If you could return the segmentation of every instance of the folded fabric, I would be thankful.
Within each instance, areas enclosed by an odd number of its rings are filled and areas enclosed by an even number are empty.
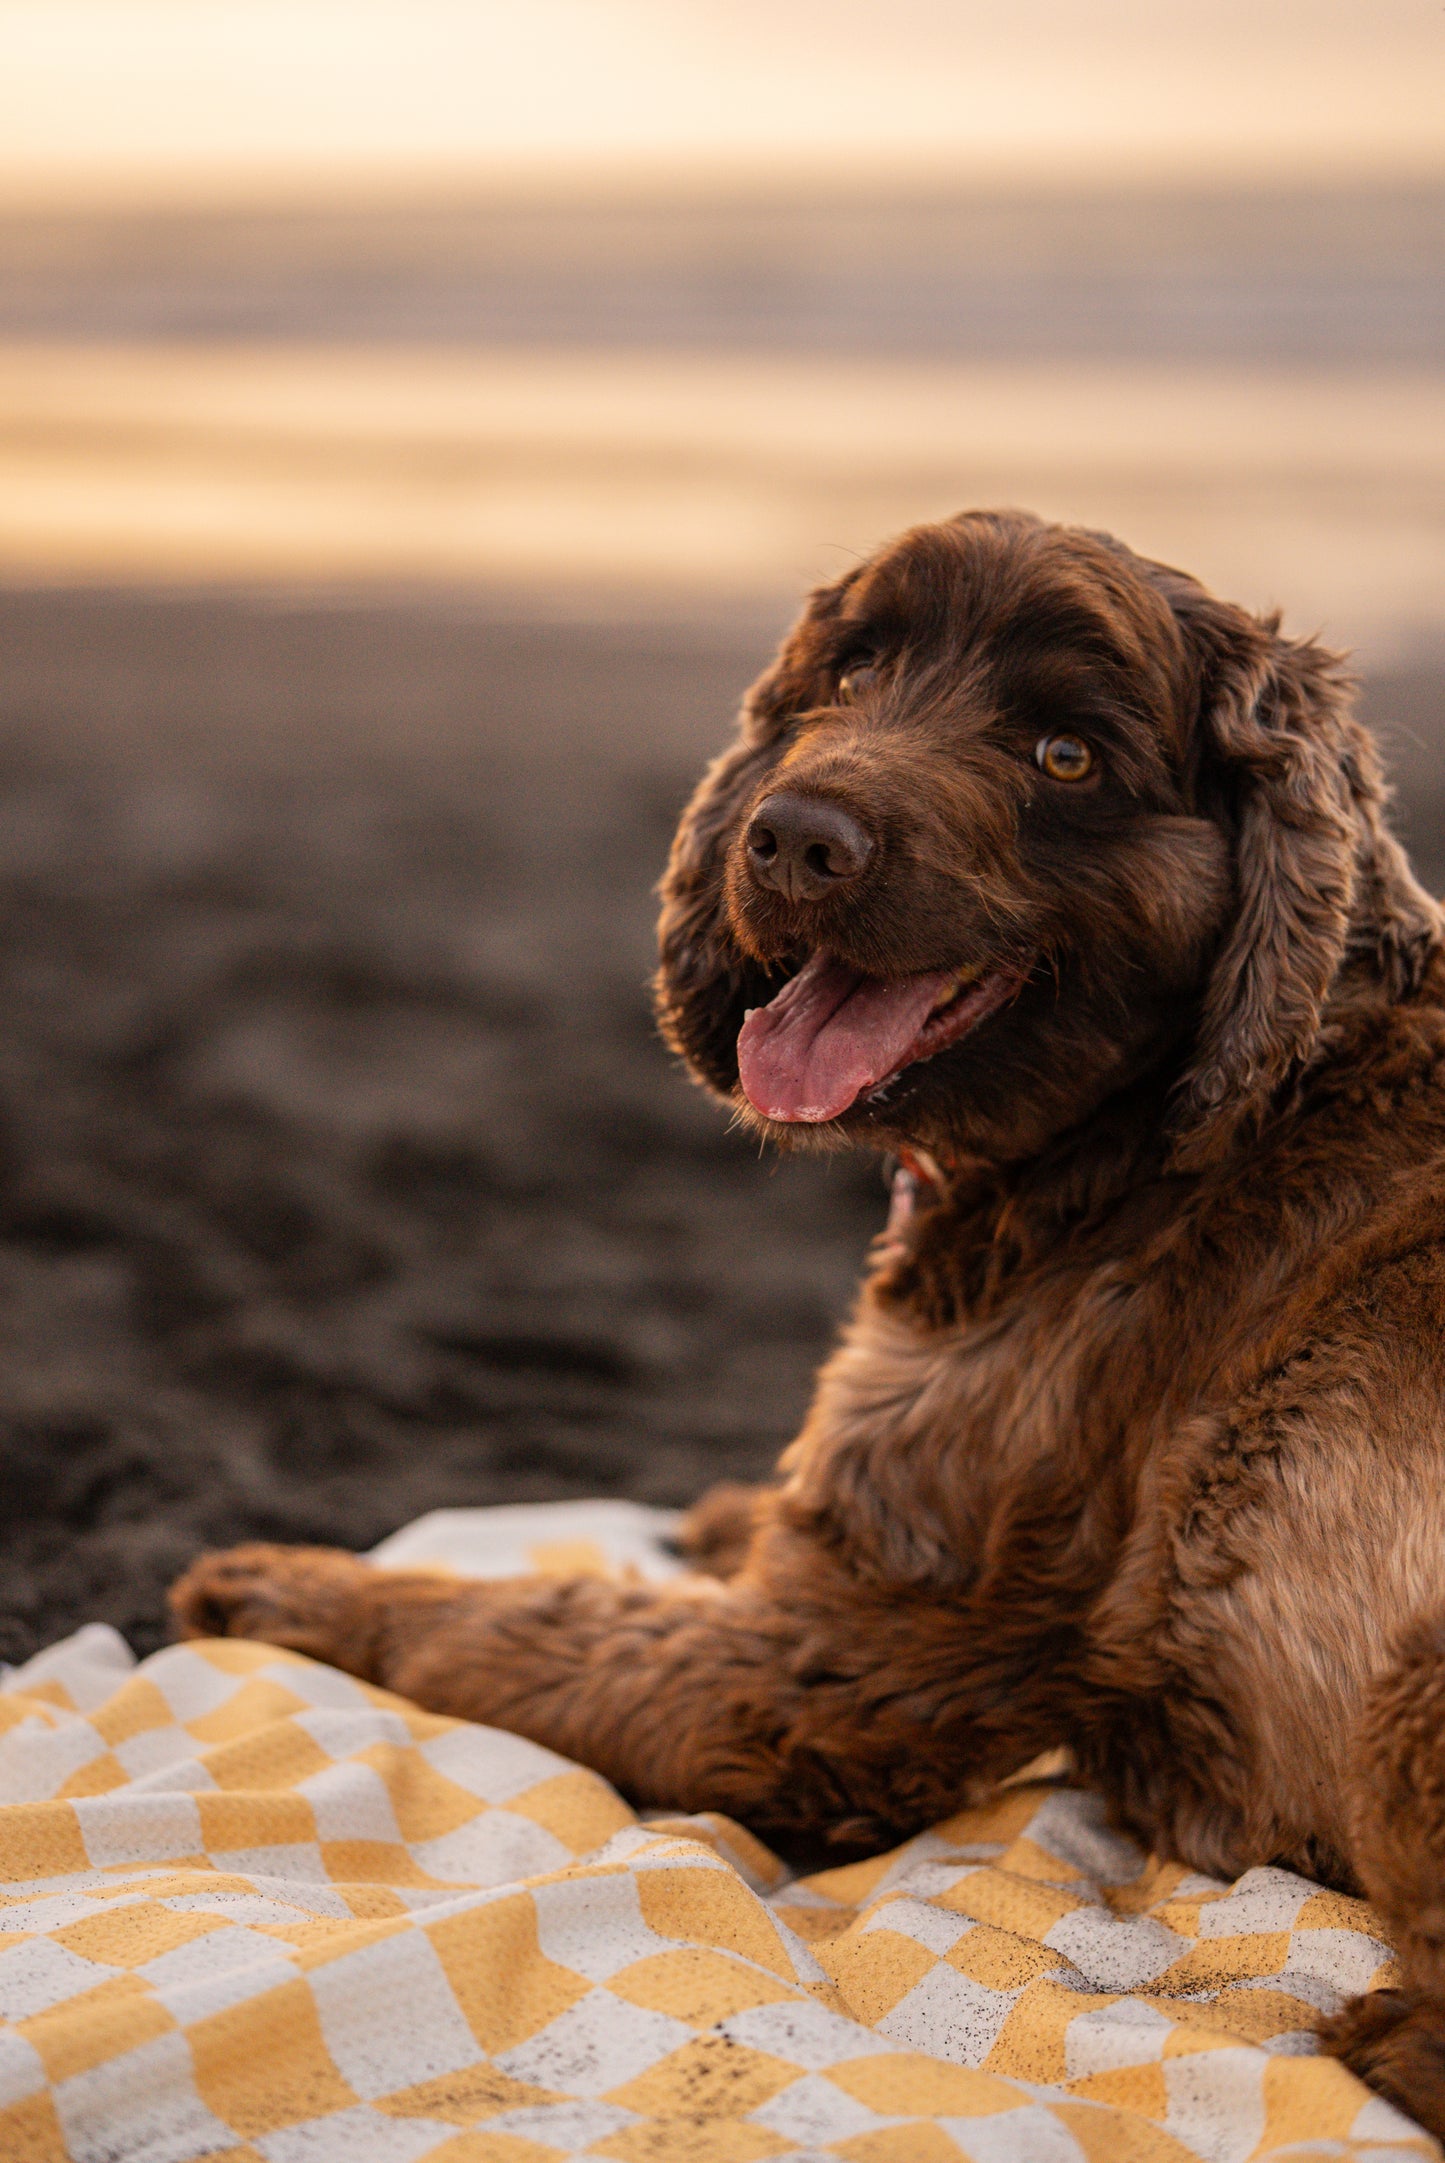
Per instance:
[[[580,2156],[622,2163],[956,2163],[1134,2163],[1439,2158],[1435,2144],[1313,2045],[1316,2014],[1389,1977],[1389,1955],[1365,1906],[1278,1869],[1252,1870],[1233,1887],[1154,1860],[1106,1827],[1096,1798],[1046,1781],[1017,1785],[880,1858],[797,1880],[736,1824],[712,1817],[640,1821],[600,1778],[512,1735],[433,1715],[304,1658],[238,1640],[175,1646],[135,1666],[115,1633],[93,1627],[11,1675],[0,1699],[0,2159],[17,2163],[183,2163],[209,2155],[243,2163],[543,2163]]]
[[[660,1582],[684,1573],[684,1564],[672,1544],[683,1514],[611,1498],[580,1501],[435,1510],[399,1529],[373,1550],[370,1559],[381,1566],[408,1569],[435,1567],[460,1575],[497,1578],[532,1572],[555,1575],[636,1573],[649,1581]]]

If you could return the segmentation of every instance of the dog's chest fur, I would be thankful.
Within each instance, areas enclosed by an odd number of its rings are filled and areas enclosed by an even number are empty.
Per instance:
[[[1010,1681],[1019,1745],[1066,1739],[1140,1831],[1197,1866],[1225,1870],[1262,1851],[1340,1877],[1345,1840],[1337,1815],[1347,1720],[1399,1624],[1445,1597],[1445,1107],[1439,1084],[1378,1087],[1363,1148],[1359,1107],[1371,1080],[1364,1070],[1345,1110],[1359,1172],[1333,1156],[1332,1131],[1342,1107],[1324,1103],[1281,1144],[1211,1189],[1186,1193],[1165,1229],[1123,1258],[1116,1238],[1071,1242],[973,1315],[939,1328],[868,1290],[786,1464],[791,1505],[826,1525],[858,1574],[909,1599],[934,1596],[972,1659],[969,1631]],[[1402,1083],[1399,1058],[1380,1064],[1375,1080]]]

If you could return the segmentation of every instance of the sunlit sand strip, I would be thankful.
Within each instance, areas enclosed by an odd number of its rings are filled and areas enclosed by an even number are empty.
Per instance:
[[[1292,620],[1380,649],[1445,631],[1445,375],[1090,366],[961,366],[652,355],[366,349],[43,346],[0,346],[0,575],[26,579],[446,580],[563,583],[700,598],[774,593],[833,575],[893,528],[977,502],[1012,502],[1119,532],[1143,549],[1192,566],[1220,587],[1258,604],[1287,600]]]

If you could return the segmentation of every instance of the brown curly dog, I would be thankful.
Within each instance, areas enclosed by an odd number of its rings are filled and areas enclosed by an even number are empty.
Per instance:
[[[893,1220],[775,1492],[703,1506],[695,1531],[702,1571],[675,1590],[586,1581],[465,1584],[383,1572],[335,1552],[254,1546],[199,1561],[174,1594],[181,1627],[293,1645],[438,1709],[514,1729],[602,1770],[637,1804],[727,1810],[780,1842],[887,1843],[925,1825],[1056,1743],[1145,1842],[1211,1873],[1276,1861],[1370,1894],[1399,1939],[1403,1987],[1361,1998],[1328,2028],[1329,2046],[1432,2130],[1445,2131],[1445,927],[1383,823],[1380,772],[1337,659],[1102,535],[982,512],[911,532],[811,601],[684,816],[665,883],[658,1000],[665,1034],[702,1080],[778,1143],[891,1150],[902,1161]]]

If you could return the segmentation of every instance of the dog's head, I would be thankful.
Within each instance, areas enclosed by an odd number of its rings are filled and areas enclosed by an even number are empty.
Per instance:
[[[1416,986],[1441,937],[1441,917],[1382,824],[1382,789],[1372,743],[1352,717],[1338,658],[1209,595],[1194,581],[1099,535],[1012,513],[976,513],[908,533],[812,601],[744,705],[739,739],[708,771],[682,820],[664,885],[658,998],[665,1034],[701,1078],[774,1138],[900,1146],[997,1159],[1032,1153],[1143,1072],[1172,1061],[1177,1150],[1197,1158],[1220,1148],[1310,1054],[1332,985],[1346,965],[1376,972],[1397,996]]]

